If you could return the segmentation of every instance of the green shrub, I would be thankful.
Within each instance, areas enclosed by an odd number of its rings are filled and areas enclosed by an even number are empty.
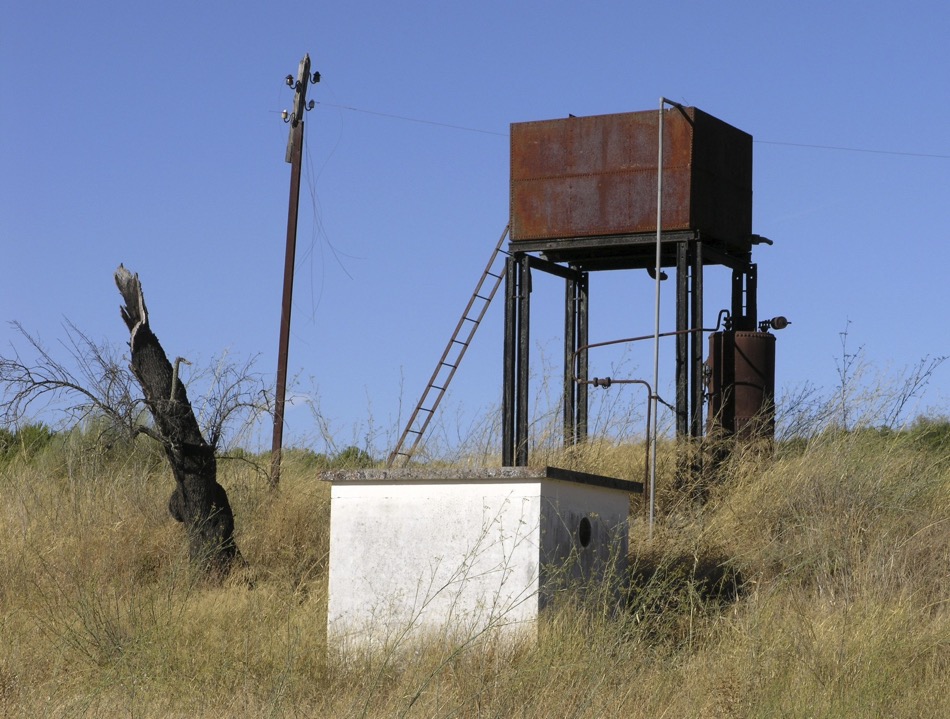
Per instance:
[[[374,466],[377,462],[366,451],[351,445],[334,455],[331,461],[331,468],[336,469],[362,469]]]
[[[950,419],[944,418],[934,418],[918,417],[908,431],[909,436],[922,447],[932,451],[945,451],[950,450]]]
[[[0,428],[0,460],[10,459],[18,454],[27,458],[32,457],[38,454],[51,443],[56,433],[41,421],[24,425],[11,432],[7,429]]]

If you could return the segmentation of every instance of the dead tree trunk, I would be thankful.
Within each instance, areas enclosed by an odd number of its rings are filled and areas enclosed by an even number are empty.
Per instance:
[[[155,423],[154,435],[161,442],[175,478],[176,487],[169,501],[169,511],[176,520],[182,522],[187,530],[191,559],[207,571],[222,576],[228,573],[236,562],[242,561],[233,535],[234,525],[233,513],[224,488],[217,482],[215,450],[203,437],[188,398],[184,384],[177,380],[177,375],[149,324],[148,315],[139,278],[120,265],[115,274],[115,280],[124,301],[121,314],[130,332],[131,369],[141,388]]]

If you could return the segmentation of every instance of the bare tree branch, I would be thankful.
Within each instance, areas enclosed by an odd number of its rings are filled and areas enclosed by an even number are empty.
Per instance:
[[[32,359],[25,359],[15,348],[11,357],[0,357],[0,416],[6,424],[17,424],[30,414],[36,404],[44,402],[48,405],[62,404],[62,409],[76,421],[82,421],[96,415],[107,417],[115,429],[130,437],[141,433],[153,435],[152,428],[143,423],[144,403],[134,388],[134,378],[109,347],[96,343],[70,323],[66,324],[67,339],[63,346],[71,361],[70,366],[55,358],[38,339],[25,330],[18,322],[14,326],[32,350]]]
[[[105,417],[113,430],[128,438],[143,434],[158,442],[163,442],[163,435],[150,420],[145,400],[130,369],[128,355],[118,353],[111,345],[95,342],[68,320],[65,324],[66,336],[61,343],[65,360],[60,360],[18,322],[11,323],[22,337],[29,353],[22,353],[14,347],[9,356],[0,356],[0,422],[13,426],[31,416],[50,409],[65,414],[73,425],[95,417]],[[255,357],[239,364],[222,355],[210,368],[193,372],[189,383],[199,386],[200,394],[196,402],[200,431],[216,451],[230,437],[239,437],[270,412],[268,389],[254,369]]]

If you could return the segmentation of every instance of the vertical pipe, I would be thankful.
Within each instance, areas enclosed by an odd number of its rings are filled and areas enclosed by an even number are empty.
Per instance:
[[[273,488],[279,484],[282,447],[290,325],[291,319],[292,300],[299,199],[304,122],[300,119],[292,129],[291,180],[286,243],[282,307],[279,341],[273,435],[272,440],[272,460],[270,482]]]
[[[651,467],[649,493],[649,537],[652,541],[655,519],[655,502],[657,443],[658,391],[659,383],[659,354],[661,279],[662,198],[663,160],[663,134],[665,98],[661,97],[659,106],[658,123],[657,199],[656,241],[655,258],[655,323],[654,346],[654,367],[651,402],[652,423],[651,432]]]

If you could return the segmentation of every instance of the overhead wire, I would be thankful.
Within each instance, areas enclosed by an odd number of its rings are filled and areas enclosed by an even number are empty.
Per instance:
[[[943,159],[950,159],[950,154],[928,153],[830,145],[766,140],[752,140],[756,144],[783,146],[834,151],[867,153],[920,158]],[[401,115],[339,104],[318,101],[316,104],[343,110],[414,123],[431,125],[450,129],[504,137],[509,137],[509,133],[495,131]]]
[[[318,244],[321,260],[326,257],[324,246],[328,249],[334,260],[346,276],[352,281],[353,277],[343,261],[342,257],[359,259],[338,249],[330,240],[322,219],[316,185],[325,168],[340,145],[341,135],[338,135],[335,143],[328,156],[323,159],[320,168],[316,170],[310,143],[304,142],[304,175],[310,200],[312,223],[310,241],[305,251],[299,254],[295,264],[299,267],[309,263],[310,275],[310,322],[314,323],[317,310],[322,302],[326,278],[326,262],[320,262],[319,291],[315,287],[317,278],[314,268],[314,251]],[[282,90],[287,90],[282,84]]]
[[[509,133],[505,133],[435,121],[405,116],[342,105],[324,102],[317,102],[317,104],[340,109],[392,119],[396,119],[408,122],[418,123],[471,132],[505,137],[509,137]]]
[[[754,143],[759,144],[815,149],[878,154],[911,157],[943,159],[950,159],[950,155],[885,150],[826,145],[760,140],[753,140]]]

